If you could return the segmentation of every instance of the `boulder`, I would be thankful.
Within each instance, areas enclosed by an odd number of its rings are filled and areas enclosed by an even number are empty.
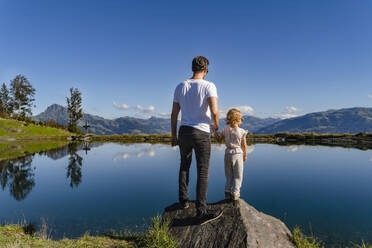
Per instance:
[[[170,221],[170,233],[179,243],[181,248],[217,248],[221,247],[226,248],[293,248],[297,247],[293,243],[291,233],[284,223],[278,219],[258,211],[243,200],[241,199],[232,202],[222,201],[208,205],[208,209],[219,209],[223,210],[223,215],[218,219],[204,225],[199,225],[195,217],[196,214],[195,203],[191,201],[189,209],[180,209],[176,203],[166,208],[162,218]]]

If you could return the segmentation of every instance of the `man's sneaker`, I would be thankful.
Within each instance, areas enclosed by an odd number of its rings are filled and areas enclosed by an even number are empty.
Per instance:
[[[185,202],[180,202],[179,205],[181,209],[185,209],[189,208],[189,202],[187,201],[183,201]]]
[[[208,212],[200,215],[197,215],[198,220],[199,224],[199,225],[203,225],[215,220],[221,217],[223,213],[223,211],[218,209],[219,210],[212,210],[206,211]]]

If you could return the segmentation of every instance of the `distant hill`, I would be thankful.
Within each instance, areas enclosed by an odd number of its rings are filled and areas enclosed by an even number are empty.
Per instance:
[[[247,116],[243,116],[243,121],[241,125],[242,128],[247,130],[252,133],[253,133],[260,129],[264,127],[275,123],[281,120],[282,119],[276,118],[261,118],[245,115]],[[223,122],[224,123],[225,123],[225,119],[224,118],[221,122],[221,126]]]
[[[280,132],[301,133],[349,133],[372,132],[372,108],[354,107],[356,108],[348,108],[336,110],[328,110],[328,111],[312,113],[293,118],[282,120],[262,128],[255,132],[258,134],[271,134]]]
[[[149,134],[153,134],[170,133],[170,121],[166,119],[158,118],[153,117],[149,119],[144,119],[129,117],[123,117],[111,120],[98,116],[85,113],[83,117],[78,123],[78,127],[82,130],[86,120],[90,126],[89,131],[96,134],[121,134],[125,133],[132,134],[144,133]],[[38,115],[34,116],[34,119],[45,121],[54,120],[59,123],[64,125],[68,125],[68,113],[67,108],[57,104],[52,104],[54,105],[49,106],[46,110]]]
[[[121,134],[125,133],[130,134],[137,134],[141,133],[150,134],[157,134],[170,133],[171,127],[170,119],[152,117],[148,119],[144,119],[131,117],[122,117],[111,120],[98,116],[84,113],[84,117],[79,121],[78,126],[82,130],[86,120],[90,126],[89,132],[99,134]],[[57,104],[54,104],[50,106],[43,112],[33,117],[37,120],[54,120],[59,123],[64,125],[68,125],[68,113],[67,108]],[[264,119],[252,116],[243,116],[244,120],[242,126],[243,128],[253,132],[266,126],[274,123],[280,119],[268,118]],[[223,126],[226,120],[220,120],[221,126]]]

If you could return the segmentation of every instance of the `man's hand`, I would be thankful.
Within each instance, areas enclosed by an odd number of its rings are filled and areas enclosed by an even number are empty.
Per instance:
[[[209,108],[210,108],[211,114],[212,119],[213,123],[211,126],[211,127],[213,131],[217,131],[219,127],[219,113],[218,108],[217,97],[210,97],[207,99]]]
[[[247,156],[245,156],[247,155],[243,156],[243,162],[246,162],[247,160]]]
[[[171,143],[172,146],[177,146],[178,144],[178,140],[176,136],[172,136]]]

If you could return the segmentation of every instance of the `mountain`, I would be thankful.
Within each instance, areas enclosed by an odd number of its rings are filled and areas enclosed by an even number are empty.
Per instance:
[[[262,128],[255,132],[258,134],[271,134],[280,132],[301,133],[349,133],[372,132],[372,108],[354,107],[356,108],[348,108],[336,110],[328,110],[328,111],[312,113],[297,117],[283,120],[277,122]]]
[[[152,117],[148,119],[144,119],[131,117],[122,117],[111,120],[103,118],[99,116],[84,113],[84,117],[78,122],[78,127],[83,130],[83,126],[86,122],[90,125],[89,132],[97,134],[121,134],[125,133],[130,134],[137,134],[141,133],[150,134],[155,134],[170,133],[171,127],[170,119]],[[34,119],[45,121],[54,120],[59,123],[64,125],[68,125],[68,113],[67,108],[57,104],[54,104],[50,106],[43,112],[38,115],[34,116]],[[243,121],[242,128],[247,129],[251,132],[253,132],[268,125],[273,124],[280,119],[269,118],[263,119],[252,116],[243,116]],[[220,122],[222,127],[226,121],[223,118]]]
[[[83,125],[87,122],[90,126],[89,131],[96,134],[122,134],[124,133],[133,134],[143,133],[150,134],[170,133],[170,121],[165,119],[153,117],[149,119],[144,119],[129,117],[123,117],[111,120],[98,116],[84,113],[83,117],[78,123],[78,127],[84,131]],[[67,108],[57,104],[52,104],[54,105],[49,106],[46,110],[38,115],[34,116],[34,119],[39,120],[45,121],[54,120],[59,123],[64,125],[68,125],[68,113]]]
[[[275,123],[281,120],[282,119],[276,118],[261,118],[245,115],[247,116],[243,116],[243,121],[241,125],[240,125],[243,129],[247,130],[252,133],[253,132],[255,132],[260,129],[264,127]],[[225,122],[225,120],[222,121]]]
[[[240,127],[252,133],[252,132],[256,132],[258,130],[262,128],[275,123],[281,120],[282,119],[276,118],[261,118],[253,116],[248,115],[244,115],[246,116],[243,116],[243,121]],[[220,129],[227,125],[225,124],[226,120],[225,119],[221,119],[220,122]]]
[[[57,104],[52,104],[43,112],[38,115],[34,116],[34,119],[38,120],[47,121],[53,120],[59,123],[59,124],[68,125],[68,113],[67,108]]]

